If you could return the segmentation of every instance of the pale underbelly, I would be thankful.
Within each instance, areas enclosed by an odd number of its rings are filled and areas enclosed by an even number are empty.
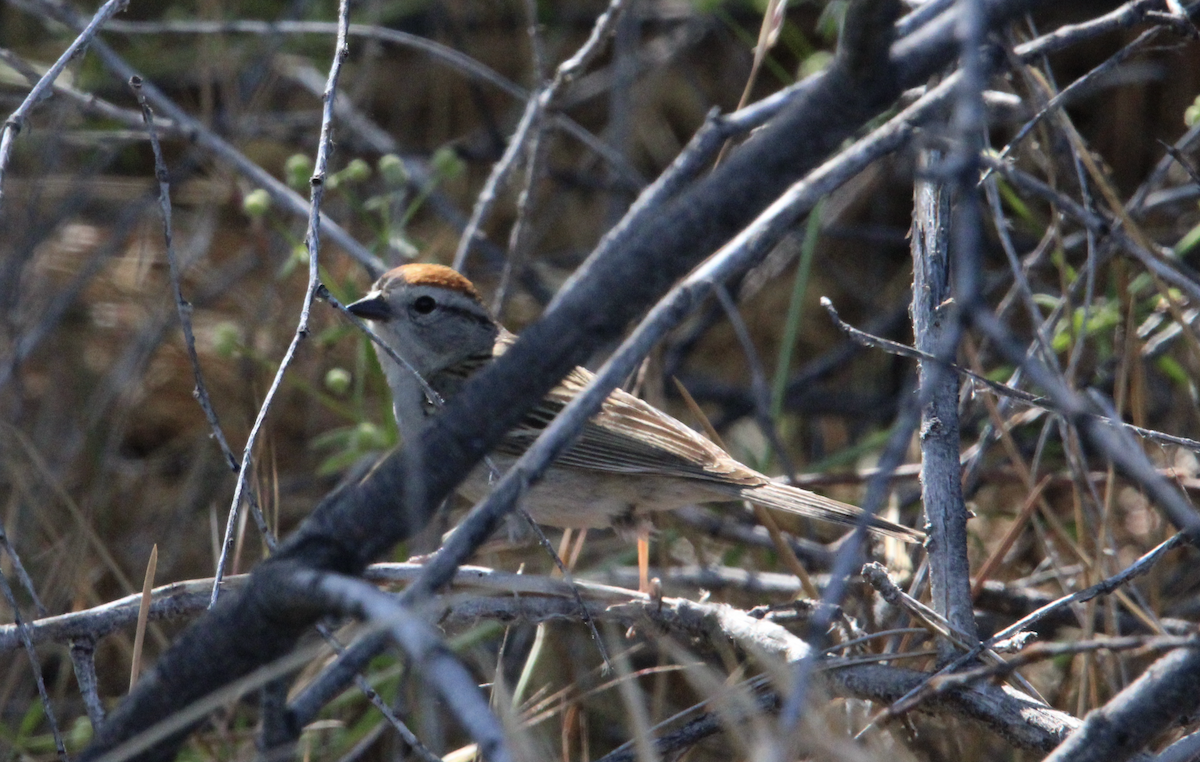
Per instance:
[[[522,497],[520,504],[537,523],[562,528],[602,528],[611,526],[628,527],[636,523],[638,517],[650,512],[675,509],[689,504],[732,498],[701,482],[658,475],[620,474],[571,468],[556,468],[548,471],[540,482]],[[491,470],[485,464],[475,468],[457,491],[471,502],[479,502],[492,488],[487,475]],[[496,471],[504,472],[514,461],[509,458],[492,458]]]

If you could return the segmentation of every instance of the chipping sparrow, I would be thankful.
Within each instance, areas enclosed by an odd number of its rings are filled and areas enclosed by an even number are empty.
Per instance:
[[[523,505],[537,522],[563,528],[636,527],[647,512],[672,509],[697,502],[746,500],[775,510],[844,525],[856,525],[862,512],[859,508],[773,481],[732,458],[718,446],[677,420],[618,388],[607,398],[601,411],[586,423],[578,440],[548,469],[544,479],[523,498]],[[348,306],[349,312],[366,320],[373,333],[410,365],[424,380],[375,347],[393,396],[394,411],[404,433],[436,412],[436,403],[427,398],[425,383],[444,400],[453,397],[472,374],[506,350],[517,338],[493,320],[472,283],[452,269],[434,264],[406,264],[383,274],[364,298]],[[503,472],[526,450],[542,429],[591,379],[591,372],[577,367],[498,445],[490,460]],[[490,492],[488,465],[479,464],[458,491],[473,502]],[[924,539],[921,532],[872,516],[867,527],[877,533],[917,543]]]

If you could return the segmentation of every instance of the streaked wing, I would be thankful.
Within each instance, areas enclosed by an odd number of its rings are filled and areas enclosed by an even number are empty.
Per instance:
[[[629,474],[652,474],[748,485],[762,484],[765,479],[736,462],[709,440],[639,399],[621,390],[616,390],[606,400],[601,411],[585,424],[579,438],[555,463],[562,466]],[[519,456],[575,395],[589,383],[594,374],[576,367],[520,425],[508,434],[497,449],[504,453]]]
[[[777,484],[734,460],[716,445],[673,418],[622,390],[616,390],[606,399],[600,412],[585,424],[577,441],[556,461],[556,466],[620,474],[647,474],[706,481],[734,488],[715,492],[735,495],[772,509],[844,525],[854,525],[860,521],[861,509],[797,488]],[[496,451],[516,457],[524,453],[541,432],[594,377],[589,371],[577,367],[501,442]],[[867,519],[870,530],[911,542],[922,542],[924,534],[875,516]],[[501,354],[516,337],[503,331],[496,344],[496,354]]]

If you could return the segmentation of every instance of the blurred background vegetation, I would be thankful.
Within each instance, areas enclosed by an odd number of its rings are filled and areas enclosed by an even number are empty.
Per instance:
[[[37,108],[4,178],[0,233],[0,518],[50,614],[89,607],[137,591],[152,545],[158,546],[158,583],[210,576],[235,481],[193,396],[194,383],[170,290],[151,154],[143,132],[60,93]],[[464,218],[525,106],[513,92],[538,84],[525,3],[482,0],[361,0],[352,21],[408,33],[461,52],[508,82],[507,90],[407,44],[354,36],[341,82],[347,108],[338,121],[325,211],[385,263],[452,261]],[[854,502],[913,373],[911,362],[850,346],[817,306],[823,294],[854,324],[908,343],[908,236],[916,151],[911,148],[875,165],[827,199],[819,213],[736,286],[738,303],[773,392],[773,412],[792,464],[830,494]],[[559,128],[549,131],[545,172],[533,183],[521,274],[501,316],[514,331],[531,321],[646,183],[661,173],[712,109],[734,110],[747,85],[764,8],[748,0],[638,0],[600,61],[568,89],[562,111],[611,149],[609,160]],[[238,454],[297,322],[306,280],[305,219],[282,208],[233,167],[179,135],[166,135],[177,247],[205,379],[227,437]],[[101,38],[197,120],[306,197],[333,34],[173,32],[159,22],[259,20],[334,21],[337,5],[327,0],[134,3]],[[254,454],[253,486],[273,528],[284,535],[350,470],[397,441],[385,385],[365,340],[321,303]],[[1176,312],[1138,267],[1117,256],[1100,266],[1091,304],[1072,302],[1050,338],[1064,359],[1080,346],[1074,381],[1112,393],[1129,421],[1182,436],[1200,437],[1196,379],[1199,370],[1193,305]],[[1009,419],[1020,456],[1039,455],[1049,513],[1023,534],[992,579],[1058,594],[1138,556],[1170,531],[1134,489],[1104,479],[1104,542],[1066,448],[1037,414]],[[1068,101],[1068,116],[1105,168],[1113,190],[1126,200],[1198,114],[1200,44],[1170,35],[1117,67]],[[726,317],[715,304],[697,314],[653,357],[637,386],[648,399],[695,423],[670,379],[686,386],[738,457],[773,474],[784,469],[754,421],[750,363]],[[1022,257],[1043,246],[1030,276],[1043,306],[1056,307],[1087,255],[1078,233],[1046,206],[1002,186],[1011,235]],[[794,2],[749,94],[752,102],[828,64],[842,2]],[[1029,494],[1009,451],[993,446],[971,491],[973,551],[979,564],[993,552]],[[0,744],[10,758],[53,758],[26,655],[12,651],[0,671]],[[704,563],[782,571],[773,551],[707,535],[686,521],[663,516],[655,552],[660,566]],[[1103,701],[1137,672],[1120,660],[1080,658],[1041,666],[1038,684],[1056,706],[1079,714]],[[0,47],[40,74],[75,36],[27,0],[1,0]],[[1142,224],[1154,239],[1193,266],[1200,233],[1196,186],[1174,165]],[[359,747],[379,755],[396,745],[358,694],[349,694],[308,737],[312,755],[332,759]],[[605,4],[591,0],[536,4],[544,74],[579,47]],[[499,281],[521,185],[518,173],[484,226],[487,244],[473,250],[466,269],[490,300]],[[1194,617],[1195,576],[1182,553],[1177,564],[1160,568],[1137,596],[1156,617]],[[65,726],[76,725],[73,749],[88,732],[65,645],[42,645],[41,668]],[[1029,170],[1078,194],[1062,132],[1045,127],[1020,146],[1016,158]],[[1114,32],[1050,57],[1041,69],[1062,87],[1102,62],[1142,30]],[[223,759],[250,754],[251,709],[231,710],[188,748],[191,756]],[[71,65],[60,83],[135,113],[131,92],[91,52]],[[378,672],[384,695],[411,710],[430,745],[454,749],[458,736],[421,711],[419,687],[392,665]],[[551,693],[573,679],[592,685],[597,661],[582,627],[564,624],[556,647],[570,669],[542,675]],[[326,238],[321,253],[322,281],[343,304],[365,291],[371,276]],[[122,631],[97,645],[101,696],[114,700],[126,692],[132,633]],[[596,756],[622,740],[620,710],[598,698],[573,731]],[[601,534],[590,537],[579,568],[597,574],[633,560],[624,541]],[[926,739],[931,757],[1008,758],[993,738]],[[1200,473],[1192,452],[1150,444],[1151,456],[1190,489]],[[0,109],[9,114],[29,92],[25,74],[11,58],[0,62]],[[499,627],[484,624],[455,641],[480,666],[495,660]],[[1012,281],[994,230],[987,258],[992,299],[999,303]],[[912,524],[919,510],[916,479],[897,479],[892,511]],[[1067,3],[1036,19],[1041,31],[1098,13],[1089,3]],[[646,677],[657,720],[690,703],[668,695],[664,677]],[[964,451],[989,420],[985,405],[964,395]],[[993,124],[993,145],[1003,146],[1029,114],[1029,99]],[[507,570],[550,568],[539,553],[520,551],[484,559]],[[246,570],[266,551],[252,526],[239,542],[237,569]],[[452,514],[395,555],[428,551],[453,521]],[[151,627],[150,659],[181,625],[171,621]],[[983,348],[980,368],[1002,381],[1012,370]],[[513,628],[512,663],[528,650],[533,630]],[[993,85],[1027,98],[1028,81],[1009,75]],[[715,595],[750,606],[765,596],[731,589]],[[1063,549],[1076,542],[1087,559],[1109,558],[1093,568]],[[1012,42],[1035,34],[1033,21],[1010,30]]]

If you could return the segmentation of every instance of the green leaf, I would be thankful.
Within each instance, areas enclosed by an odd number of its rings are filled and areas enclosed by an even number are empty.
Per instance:
[[[1155,366],[1175,384],[1184,390],[1188,389],[1191,382],[1190,376],[1180,363],[1172,357],[1168,355],[1162,355],[1155,360]]]

